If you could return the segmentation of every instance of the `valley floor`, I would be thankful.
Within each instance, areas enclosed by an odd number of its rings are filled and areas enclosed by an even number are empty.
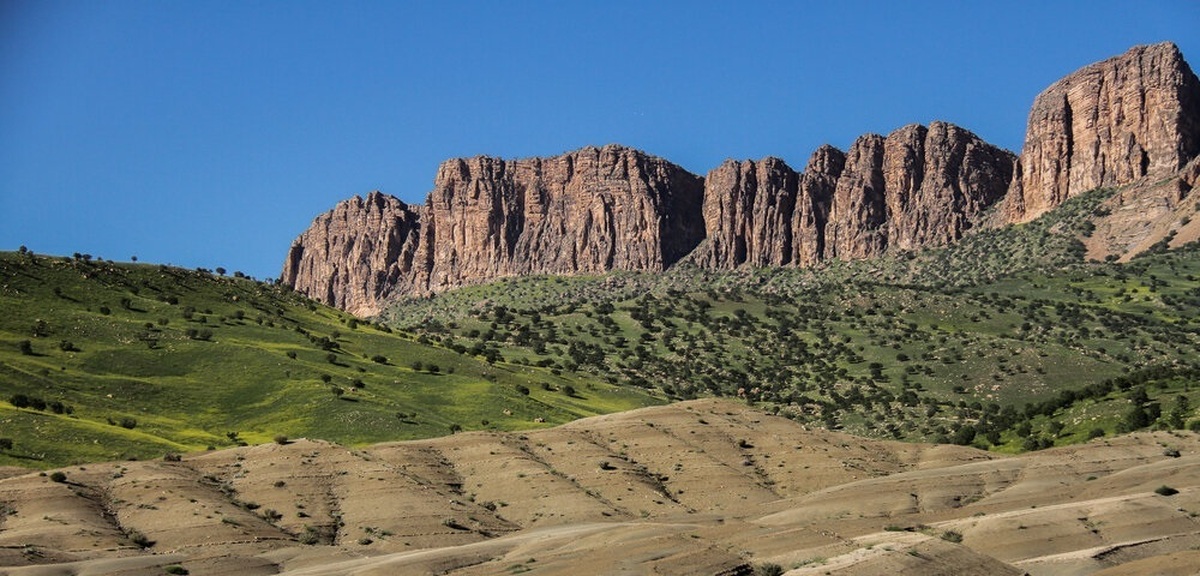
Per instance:
[[[747,574],[776,564],[789,574],[1195,574],[1200,567],[1200,435],[1191,432],[1131,434],[1007,458],[966,447],[871,440],[802,426],[736,402],[711,398],[590,418],[559,427],[524,433],[477,432],[355,449],[321,441],[301,440],[189,455],[178,461],[135,461],[75,466],[45,473],[0,472],[0,575],[146,574],[577,574],[581,565],[598,574]]]

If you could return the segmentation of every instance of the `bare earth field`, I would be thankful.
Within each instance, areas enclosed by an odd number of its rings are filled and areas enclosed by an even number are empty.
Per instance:
[[[66,480],[58,483],[46,474],[0,469],[0,574],[45,576],[197,574],[379,575],[388,574],[634,574],[750,574],[755,566],[775,563],[791,574],[1055,574],[1196,574],[1200,570],[1200,436],[1190,432],[1132,434],[1007,458],[965,447],[877,441],[802,426],[729,400],[700,400],[581,420],[561,427],[528,433],[465,433],[439,439],[350,448],[320,441],[300,440],[185,456],[181,461],[112,462],[60,469]]]

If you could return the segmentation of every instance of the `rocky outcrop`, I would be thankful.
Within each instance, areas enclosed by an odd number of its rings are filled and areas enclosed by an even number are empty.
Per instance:
[[[412,279],[423,264],[418,258],[421,209],[412,207],[393,197],[374,191],[365,199],[357,196],[337,204],[333,210],[317,217],[307,230],[292,243],[280,280],[315,299],[357,315],[369,316],[378,313],[380,304],[392,294],[403,293],[412,288]]]
[[[943,245],[962,237],[976,215],[1003,198],[1011,180],[1016,157],[986,143],[968,131],[946,123],[934,122],[928,128],[918,125],[905,126],[886,137],[869,134],[858,139],[846,154],[826,145],[813,154],[804,173],[798,174],[778,159],[724,163],[706,177],[705,218],[708,241],[696,258],[698,264],[710,267],[809,265],[829,258],[858,259],[880,255],[892,250],[910,250],[932,245]]]
[[[1081,69],[1047,88],[1033,103],[1021,158],[986,143],[967,130],[942,122],[905,126],[887,135],[862,135],[845,153],[826,145],[814,152],[802,173],[780,160],[726,161],[702,179],[664,160],[622,146],[591,147],[552,158],[506,160],[484,156],[443,162],[425,205],[415,208],[378,193],[344,202],[320,218],[291,246],[281,280],[316,299],[361,315],[375,314],[393,295],[424,294],[508,276],[664,270],[683,258],[707,268],[727,269],[742,266],[809,266],[830,259],[858,259],[952,243],[976,225],[994,226],[1030,220],[1087,189],[1136,183],[1105,205],[1111,216],[1101,221],[1088,247],[1090,255],[1125,257],[1155,243],[1200,237],[1200,224],[1187,225],[1198,168],[1180,169],[1200,153],[1200,82],[1172,43],[1132,48],[1128,53]]]
[[[430,223],[422,237],[430,252],[430,268],[423,288],[437,290],[499,277],[539,273],[554,274],[598,273],[613,270],[663,270],[691,251],[704,236],[701,214],[703,180],[668,162],[627,147],[584,148],[555,158],[508,161],[489,157],[451,160],[442,164],[426,206]]]
[[[706,267],[730,267],[730,263],[745,263],[755,266],[783,266],[794,262],[794,216],[799,188],[799,175],[778,158],[767,158],[760,161],[727,161],[707,175],[704,199],[704,219],[708,244],[696,258],[697,263]]]
[[[1014,180],[1005,213],[1009,222],[1029,221],[1075,195],[1100,187],[1122,186],[1146,177],[1167,178],[1200,153],[1200,83],[1175,45],[1168,43],[1136,47],[1121,55],[1086,67],[1054,83],[1036,98],[1030,113],[1021,162],[1021,177]]]
[[[662,271],[688,253],[705,237],[701,214],[703,180],[666,161],[620,145],[584,149],[549,159],[504,160],[485,156],[443,162],[425,206],[413,208],[392,197],[376,193],[342,202],[331,212],[321,215],[292,245],[280,279],[312,298],[363,316],[377,313],[385,299],[395,294],[422,294],[514,275],[599,273],[614,270]]]

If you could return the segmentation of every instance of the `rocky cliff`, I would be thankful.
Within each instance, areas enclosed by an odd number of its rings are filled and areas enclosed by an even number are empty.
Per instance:
[[[601,148],[590,147],[557,157],[508,161],[484,156],[443,162],[425,206],[413,207],[380,192],[342,202],[331,211],[318,217],[306,232],[293,242],[280,279],[311,297],[358,315],[374,315],[388,298],[397,294],[422,294],[503,277],[527,274],[598,273],[613,270],[663,270],[691,251],[705,237],[701,212],[703,180],[665,160],[632,149],[614,145]]]
[[[672,163],[620,145],[578,150],[555,158],[508,161],[486,157],[452,160],[442,164],[427,203],[428,223],[422,237],[430,256],[428,274],[417,283],[426,290],[438,290],[493,278],[527,274],[597,273],[613,270],[663,270],[691,251],[705,235],[700,213],[703,194],[703,180]]]
[[[1131,48],[1126,54],[1086,67],[1053,84],[1034,100],[1021,158],[991,145],[966,130],[944,122],[905,126],[887,135],[860,136],[845,153],[827,145],[816,150],[801,173],[775,157],[756,161],[727,161],[702,178],[659,158],[622,146],[591,147],[552,158],[505,160],[485,156],[444,162],[424,206],[412,207],[382,194],[348,200],[320,217],[292,244],[281,280],[314,298],[363,316],[376,313],[394,295],[429,293],[512,275],[599,273],[612,270],[660,271],[684,258],[703,267],[725,269],[741,266],[809,266],[828,259],[857,259],[951,243],[982,222],[982,213],[994,205],[987,226],[1029,221],[1077,194],[1099,187],[1156,182],[1170,185],[1133,187],[1114,198],[1108,210],[1121,218],[1097,221],[1101,233],[1088,247],[1093,256],[1126,255],[1171,234],[1171,239],[1194,236],[1183,219],[1193,181],[1178,174],[1200,151],[1200,82],[1172,43]]]
[[[1122,55],[1083,68],[1054,83],[1035,98],[1030,114],[1021,159],[1021,178],[1015,179],[1006,208],[1007,220],[1014,222],[1028,221],[1064,202],[1067,198],[1092,189],[1130,184],[1144,177],[1163,178],[1171,176],[1200,153],[1200,83],[1174,43],[1135,47]]]
[[[704,211],[708,241],[695,257],[698,264],[711,267],[807,265],[830,258],[854,259],[878,256],[890,250],[909,250],[932,245],[942,245],[960,238],[977,214],[1004,197],[1012,177],[1016,157],[949,123],[933,122],[928,128],[918,125],[903,126],[886,137],[871,134],[859,138],[846,153],[824,146],[812,156],[804,173],[798,174],[779,159],[725,163],[707,175]]]
[[[281,281],[317,300],[359,315],[370,315],[379,311],[379,304],[394,294],[411,291],[418,272],[426,267],[426,261],[419,252],[422,215],[423,209],[412,207],[393,197],[373,191],[366,199],[357,196],[339,203],[333,210],[317,217],[309,228],[293,242],[284,265]]]

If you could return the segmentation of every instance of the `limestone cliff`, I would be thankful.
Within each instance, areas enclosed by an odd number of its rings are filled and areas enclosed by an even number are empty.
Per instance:
[[[694,260],[707,267],[809,265],[829,258],[858,259],[880,255],[891,250],[910,250],[932,245],[943,245],[961,237],[975,216],[1005,196],[1012,175],[1016,156],[986,143],[968,131],[946,123],[934,122],[928,128],[911,124],[887,136],[867,135],[859,138],[846,153],[824,146],[813,155],[804,173],[798,174],[778,159],[725,163],[707,175],[704,210],[708,241]]]
[[[778,158],[725,162],[702,179],[665,160],[623,146],[590,147],[556,157],[507,160],[483,156],[443,162],[424,206],[414,207],[379,193],[346,201],[319,217],[292,245],[280,280],[310,296],[359,315],[374,315],[392,296],[430,293],[514,275],[599,273],[615,270],[660,271],[685,258],[706,268],[727,269],[742,266],[810,266],[829,259],[858,259],[952,243],[976,225],[996,226],[1028,221],[1077,194],[1102,186],[1128,186],[1106,203],[1087,248],[1093,257],[1126,257],[1152,245],[1200,237],[1200,224],[1189,222],[1198,202],[1192,193],[1200,168],[1188,162],[1200,155],[1200,83],[1173,43],[1135,47],[1126,54],[1088,66],[1051,85],[1034,100],[1021,159],[952,124],[907,125],[887,135],[864,134],[845,152],[822,145],[799,173]]]
[[[292,243],[280,280],[313,298],[357,315],[372,315],[380,311],[380,304],[393,294],[411,290],[414,272],[425,265],[417,258],[422,209],[412,207],[393,197],[373,191],[366,199],[357,196],[339,203],[333,210],[317,217],[307,230]]]
[[[704,187],[701,179],[666,161],[629,148],[610,145],[602,148],[590,147],[553,158],[509,161],[487,157],[451,160],[442,164],[426,206],[429,224],[423,236],[431,255],[428,276],[417,281],[424,289],[437,290],[505,276],[545,273],[552,274],[597,273],[613,270],[663,270],[691,251],[705,235],[700,212]]]
[[[1006,210],[1008,222],[1025,222],[1061,204],[1067,198],[1096,188],[1130,184],[1144,177],[1168,178],[1200,153],[1200,83],[1175,45],[1169,42],[1135,47],[1124,54],[1080,69],[1051,85],[1035,98],[1029,117],[1021,162],[1021,178],[1015,179]]]

